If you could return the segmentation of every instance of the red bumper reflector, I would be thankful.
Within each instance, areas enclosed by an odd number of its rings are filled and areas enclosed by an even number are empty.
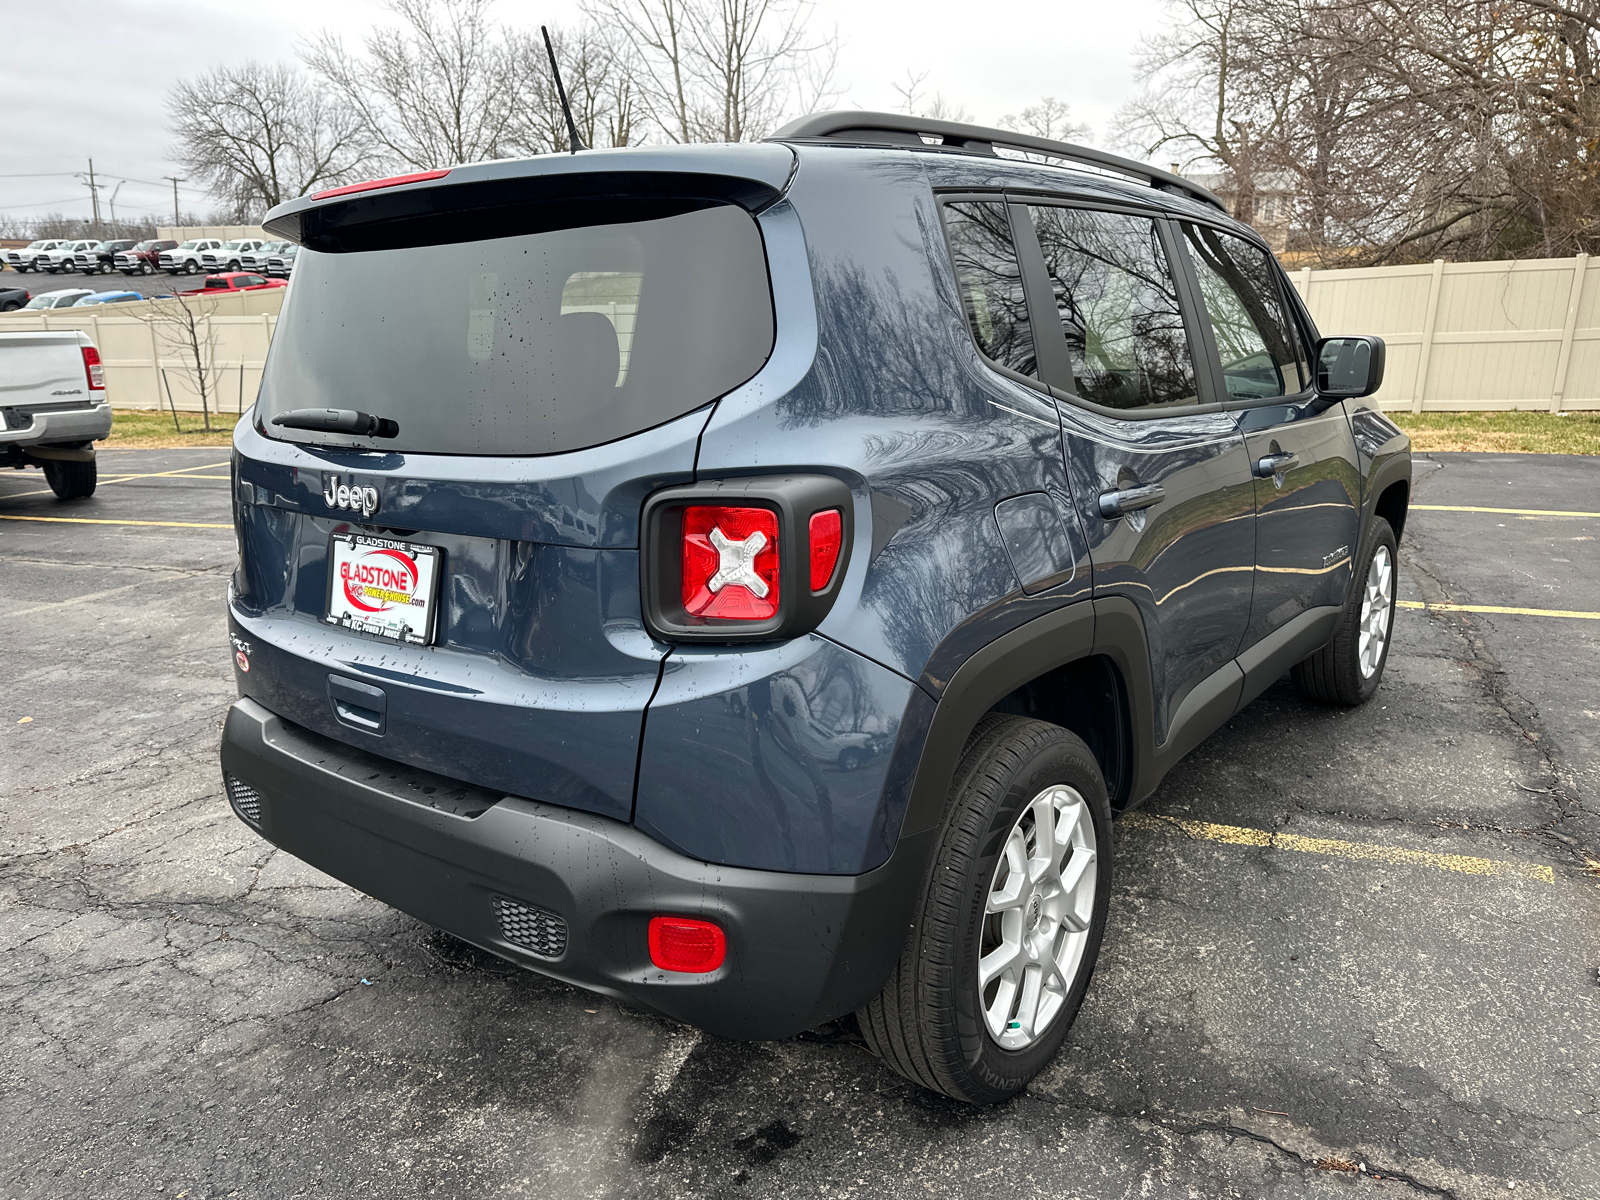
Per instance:
[[[813,513],[809,523],[810,559],[810,587],[813,592],[822,591],[829,585],[839,556],[842,543],[842,512],[836,508]]]
[[[648,940],[651,959],[656,967],[669,971],[700,974],[714,971],[722,965],[726,956],[726,938],[720,927],[711,922],[692,918],[658,916],[651,918],[648,928]]]
[[[356,183],[322,191],[312,194],[311,199],[316,200],[442,178],[449,174],[449,169],[440,169],[413,173]]]
[[[682,529],[682,574],[681,597],[685,611],[691,616],[729,620],[760,621],[773,617],[779,609],[780,571],[778,544],[778,521],[776,512],[767,508],[696,505],[684,509]]]

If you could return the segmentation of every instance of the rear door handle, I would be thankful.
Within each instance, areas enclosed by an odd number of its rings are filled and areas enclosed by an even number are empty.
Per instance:
[[[1148,484],[1102,493],[1099,497],[1099,506],[1102,516],[1109,520],[1161,503],[1166,495],[1161,484]]]
[[[1269,478],[1293,469],[1299,465],[1298,455],[1294,453],[1279,453],[1259,458],[1255,464],[1255,474],[1262,478]]]

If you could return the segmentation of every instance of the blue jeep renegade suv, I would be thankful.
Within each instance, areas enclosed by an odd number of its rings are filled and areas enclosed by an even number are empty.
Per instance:
[[[220,754],[237,815],[271,842],[373,896],[521,965],[732,1038],[780,1038],[854,1011],[869,1047],[907,1078],[965,1101],[1002,1100],[1040,1071],[1061,1043],[1088,985],[1108,912],[1113,816],[1146,798],[1176,761],[1286,672],[1315,700],[1356,705],[1373,695],[1386,662],[1411,469],[1408,440],[1366,398],[1381,382],[1385,350],[1378,338],[1322,338],[1266,246],[1204,190],[1170,174],[1094,151],[998,130],[868,112],[803,118],[760,145],[647,147],[475,164],[336,189],[277,207],[266,228],[302,248],[255,407],[234,436],[233,489],[240,559],[228,600],[238,688]]]

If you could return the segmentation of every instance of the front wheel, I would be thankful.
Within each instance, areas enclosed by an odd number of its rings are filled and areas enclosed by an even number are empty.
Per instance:
[[[149,262],[141,262],[139,268],[139,273],[146,276],[152,274],[154,269]]]
[[[973,731],[955,776],[951,806],[920,907],[898,963],[880,994],[857,1013],[868,1046],[899,1074],[930,1089],[970,1103],[994,1103],[1015,1095],[1047,1065],[1061,1046],[1087,988],[1105,927],[1110,892],[1110,810],[1102,771],[1086,744],[1062,727],[1012,715],[990,714]]]
[[[1393,531],[1385,519],[1373,517],[1361,558],[1356,562],[1357,580],[1364,580],[1349,598],[1333,640],[1292,668],[1291,677],[1300,694],[1320,703],[1349,706],[1365,703],[1379,688],[1391,642],[1395,613],[1397,546]]]
[[[43,466],[46,481],[59,500],[69,500],[87,497],[94,493],[97,483],[97,464],[93,459],[85,461],[46,460]]]
[[[192,260],[185,262],[182,267],[182,273],[185,275],[193,275],[197,269],[196,263]]]

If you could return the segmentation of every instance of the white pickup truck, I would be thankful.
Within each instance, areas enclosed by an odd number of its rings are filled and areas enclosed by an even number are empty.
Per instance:
[[[202,262],[202,255],[208,251],[214,253],[223,245],[219,239],[191,239],[180,244],[176,248],[160,252],[159,268],[167,274],[193,274],[207,269]]]
[[[49,485],[59,499],[66,500],[90,496],[95,490],[97,478],[94,443],[109,436],[112,420],[100,355],[86,333],[76,330],[0,332],[0,467],[42,467]]]

